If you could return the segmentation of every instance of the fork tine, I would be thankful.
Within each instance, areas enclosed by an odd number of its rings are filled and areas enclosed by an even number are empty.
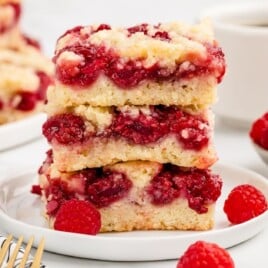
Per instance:
[[[25,265],[28,259],[29,254],[34,240],[34,236],[31,236],[25,249],[23,257],[19,266],[19,268],[25,268]]]
[[[0,254],[0,267],[1,267],[3,262],[8,249],[12,239],[12,235],[9,235],[5,241],[1,249]]]
[[[45,240],[43,237],[40,242],[35,255],[33,261],[31,268],[39,268],[40,266],[43,253],[44,250]]]
[[[23,240],[23,236],[20,236],[16,244],[16,246],[13,252],[11,257],[10,258],[8,262],[8,264],[7,268],[13,268],[14,263],[18,254],[19,250]]]

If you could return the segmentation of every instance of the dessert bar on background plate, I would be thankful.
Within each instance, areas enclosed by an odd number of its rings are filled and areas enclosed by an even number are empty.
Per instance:
[[[39,42],[31,38],[22,33],[20,25],[21,9],[21,4],[20,0],[0,0],[0,74],[0,125],[19,120],[37,113],[41,111],[45,100],[47,87],[52,84],[53,66],[52,62],[41,53]]]

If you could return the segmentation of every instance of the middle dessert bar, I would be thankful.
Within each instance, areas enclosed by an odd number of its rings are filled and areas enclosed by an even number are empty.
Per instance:
[[[60,171],[71,171],[80,170],[86,168],[99,167],[120,162],[136,160],[144,160],[165,163],[169,163],[180,166],[189,167],[206,168],[212,165],[217,159],[213,144],[213,116],[210,110],[195,112],[186,111],[176,106],[135,106],[113,107],[95,107],[82,105],[65,110],[60,108],[56,108],[52,105],[47,105],[47,111],[50,116],[43,126],[43,133],[47,139],[52,145],[55,163]]]

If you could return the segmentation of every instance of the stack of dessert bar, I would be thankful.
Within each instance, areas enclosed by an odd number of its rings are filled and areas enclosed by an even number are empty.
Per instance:
[[[46,109],[48,118],[43,127],[43,133],[52,147],[39,171],[42,197],[46,205],[45,211],[50,227],[55,228],[54,223],[61,205],[69,199],[89,200],[100,212],[102,224],[101,232],[140,230],[206,230],[212,228],[215,203],[221,192],[222,181],[218,175],[212,173],[209,168],[217,159],[213,143],[213,117],[210,108],[216,97],[216,86],[220,82],[225,71],[224,55],[215,40],[208,24],[206,22],[193,26],[177,23],[170,23],[153,25],[143,24],[128,28],[117,28],[105,24],[82,27],[78,26],[68,31],[58,39],[54,57],[56,78],[55,86],[48,89],[48,101]]]
[[[19,21],[21,13],[21,4],[19,0],[0,0],[0,87],[0,125],[9,122],[23,118],[40,110],[45,98],[47,87],[52,83],[53,65],[40,51],[38,42],[22,33],[19,27]]]

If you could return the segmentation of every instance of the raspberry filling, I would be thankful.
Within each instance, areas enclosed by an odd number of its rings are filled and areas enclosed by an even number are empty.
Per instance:
[[[211,204],[217,200],[221,193],[222,183],[221,178],[217,175],[211,174],[210,170],[202,170],[193,168],[186,170],[174,165],[164,164],[162,169],[153,179],[147,189],[147,192],[151,199],[152,204],[157,205],[162,205],[169,204],[177,198],[181,197],[187,199],[189,207],[194,210],[199,214],[206,213],[208,210],[207,206]]]
[[[49,118],[44,124],[43,127],[43,134],[47,139],[50,143],[54,138],[58,143],[62,144],[69,145],[76,143],[82,142],[85,140],[86,134],[86,130],[85,132],[86,127],[84,122],[82,118],[78,116],[71,114],[60,114]]]
[[[36,96],[38,100],[46,100],[46,92],[49,85],[53,84],[53,79],[45,73],[41,71],[36,71],[36,75],[38,76],[39,80],[39,86],[36,91]]]
[[[115,51],[104,46],[97,46],[89,42],[85,47],[77,42],[72,45],[60,50],[54,58],[56,65],[56,76],[58,80],[67,85],[82,87],[89,86],[96,81],[101,74],[105,75],[119,87],[123,89],[130,89],[138,85],[144,80],[161,81],[178,81],[181,79],[190,79],[199,76],[214,75],[219,83],[225,72],[224,54],[220,48],[209,44],[205,44],[208,56],[204,59],[197,56],[193,57],[193,62],[187,62],[178,63],[175,69],[171,71],[163,67],[156,63],[149,67],[145,67],[143,63],[144,59],[128,60],[121,58]],[[73,34],[81,39],[88,39],[89,35],[100,30],[109,30],[110,25],[100,25],[98,28],[90,33],[84,34],[79,33],[82,27],[80,26],[66,32],[65,34]],[[130,35],[140,31],[149,36],[146,23],[126,29]],[[66,51],[75,53],[81,60],[77,61],[59,60],[60,55]],[[169,42],[170,38],[167,32],[159,30],[154,33],[151,37],[155,39],[160,39]]]
[[[50,178],[49,172],[51,164],[53,161],[52,151],[47,151],[47,157],[43,164],[39,170],[39,174],[46,176],[47,180],[43,192],[48,201],[47,206],[47,213],[54,216],[63,202],[72,199],[77,199],[88,200],[98,208],[106,207],[115,202],[125,197],[133,186],[131,181],[124,173],[98,168],[85,169],[81,171],[62,175],[67,177]],[[194,168],[186,169],[170,164],[164,164],[159,171],[144,189],[148,196],[151,203],[157,206],[169,204],[178,198],[187,198],[189,207],[201,214],[208,211],[208,206],[216,201],[221,194],[222,180],[218,175],[212,174],[210,170],[202,170]],[[40,189],[36,184],[32,188],[32,192],[36,194],[40,194]]]
[[[11,105],[14,109],[22,111],[30,111],[34,109],[36,105],[36,97],[35,93],[31,92],[23,91],[19,91],[12,97],[11,101]]]
[[[48,201],[47,206],[47,211],[48,215],[55,215],[63,202],[72,199],[77,199],[88,200],[98,208],[106,207],[126,196],[132,186],[132,183],[125,174],[108,170],[99,169],[87,169],[75,173],[68,178],[68,181],[65,181],[60,178],[55,178],[51,179],[48,175],[48,184],[44,190],[45,195]]]
[[[249,134],[253,141],[264,149],[268,150],[268,112],[263,115],[263,116],[259,118],[253,123]]]
[[[0,98],[0,112],[4,107],[4,103]]]
[[[36,107],[38,101],[42,101],[45,100],[47,87],[52,83],[52,79],[45,73],[41,71],[37,71],[36,74],[38,76],[39,80],[39,85],[36,91],[32,92],[21,90],[16,92],[16,93],[11,99],[9,104],[12,108],[17,110],[26,112],[31,111]]]
[[[72,114],[63,114],[50,117],[43,126],[43,133],[49,142],[53,142],[53,140],[61,144],[67,145],[85,142],[93,137],[106,138],[124,138],[130,143],[144,145],[157,142],[159,140],[169,134],[175,134],[178,140],[182,145],[184,149],[195,150],[200,150],[209,144],[209,129],[208,122],[197,116],[191,115],[178,109],[177,107],[173,106],[168,107],[159,105],[160,106],[150,106],[150,115],[146,114],[140,110],[138,115],[134,117],[129,113],[124,113],[118,110],[114,111],[112,123],[106,129],[99,133],[87,133],[84,121],[82,117]]]
[[[45,174],[49,167],[53,162],[53,153],[52,149],[51,149],[47,151],[46,154],[46,158],[41,167],[39,168],[38,173],[40,175]]]
[[[20,17],[21,13],[21,8],[20,4],[16,3],[8,3],[0,6],[3,8],[4,7],[10,7],[12,8],[14,13],[14,17],[12,23],[7,25],[1,25],[0,23],[0,34],[4,33],[9,30],[16,25]]]

